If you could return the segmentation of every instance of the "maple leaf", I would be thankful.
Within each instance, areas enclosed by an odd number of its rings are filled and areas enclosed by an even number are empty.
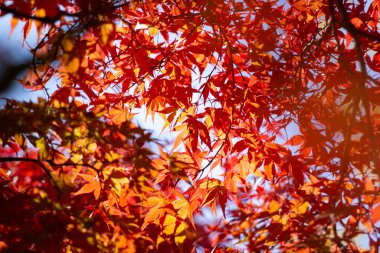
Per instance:
[[[196,206],[194,202],[192,202],[189,203],[186,199],[182,198],[181,198],[174,201],[173,202],[173,206],[176,210],[177,209],[178,216],[184,220],[188,217],[193,227],[195,228],[195,225],[193,215],[194,211],[198,208],[197,203]]]
[[[149,209],[145,216],[144,221],[141,228],[143,230],[151,223],[157,220],[162,214],[163,216],[164,210],[161,208],[164,206],[165,202],[165,200],[161,198],[157,197],[151,197],[147,199],[147,202],[145,206],[149,207]]]
[[[95,199],[98,199],[100,195],[101,189],[101,184],[97,175],[78,174],[78,176],[79,176],[86,180],[87,183],[86,183],[76,192],[72,194],[75,196],[82,194],[91,193],[93,192]]]

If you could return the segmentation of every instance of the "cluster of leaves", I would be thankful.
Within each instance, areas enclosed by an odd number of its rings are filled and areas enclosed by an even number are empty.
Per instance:
[[[24,103],[8,101],[0,113],[1,136],[2,144],[0,162],[2,162],[0,178],[2,190],[0,195],[2,203],[0,229],[2,237],[1,247],[11,252],[43,251],[94,252],[104,251],[143,252],[150,250],[163,248],[168,243],[175,252],[182,251],[185,244],[189,248],[196,237],[194,231],[195,225],[188,222],[187,217],[192,215],[186,201],[165,196],[160,190],[160,184],[154,181],[162,169],[154,163],[163,164],[163,159],[155,158],[152,152],[143,147],[145,142],[151,142],[150,135],[128,122],[116,126],[104,119],[82,109],[79,102],[47,104],[43,99],[36,103]],[[15,122],[14,126],[8,122]]]
[[[19,128],[4,126],[2,130],[4,184],[15,197],[22,193],[34,194],[36,200],[51,203],[45,209],[74,218],[63,221],[66,232],[61,236],[72,241],[68,228],[86,226],[80,232],[89,237],[72,244],[79,249],[84,242],[111,252],[111,247],[140,252],[152,250],[194,251],[199,247],[213,252],[240,249],[252,251],[360,251],[356,241],[358,237],[365,237],[373,253],[380,244],[379,231],[380,121],[380,35],[379,28],[380,6],[378,2],[331,0],[246,1],[170,0],[162,1],[88,0],[38,0],[27,2],[20,0],[2,0],[0,4],[1,13],[14,15],[11,23],[14,28],[21,19],[25,40],[34,24],[40,36],[37,45],[32,49],[33,65],[21,81],[24,86],[33,89],[44,89],[48,81],[54,76],[59,80],[57,88],[46,103],[24,105],[12,102],[2,111],[5,122],[18,122]],[[142,147],[148,137],[130,123],[135,111],[143,107],[153,119],[157,114],[165,121],[164,127],[177,134],[169,154],[162,150],[155,156]],[[221,215],[225,221],[205,225],[193,218],[207,207]],[[16,176],[24,167],[33,168],[29,175]],[[95,217],[99,223],[88,228],[86,219]],[[50,176],[50,188],[37,178]],[[64,195],[52,198],[53,186]],[[45,173],[36,175],[34,167],[40,167]],[[26,211],[34,200],[24,204]],[[11,241],[2,241],[6,246],[13,245]]]

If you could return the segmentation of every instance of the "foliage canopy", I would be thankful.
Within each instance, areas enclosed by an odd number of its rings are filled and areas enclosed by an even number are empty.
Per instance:
[[[253,252],[377,252],[380,242],[380,200],[379,196],[380,156],[380,3],[376,1],[320,0],[215,1],[203,0],[130,0],[0,0],[1,15],[12,15],[11,27],[22,26],[24,42],[35,28],[38,35],[36,46],[30,46],[31,61],[14,67],[18,70],[29,67],[19,82],[30,90],[45,90],[46,98],[33,102],[19,102],[6,99],[0,113],[0,249],[7,252],[230,252],[247,250]],[[151,134],[132,123],[135,115],[144,109],[149,117],[159,117],[165,122],[163,128],[175,134],[175,141],[169,146],[152,138]],[[208,210],[217,215],[218,220],[204,221],[211,218]],[[47,88],[48,82],[57,85],[51,93]],[[364,249],[357,240],[366,240]]]

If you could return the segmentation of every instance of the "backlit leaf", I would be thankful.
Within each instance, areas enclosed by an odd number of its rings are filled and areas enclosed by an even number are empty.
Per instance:
[[[80,64],[79,58],[77,57],[73,57],[75,58],[70,59],[67,63],[65,67],[66,71],[70,73],[76,73],[78,71]]]

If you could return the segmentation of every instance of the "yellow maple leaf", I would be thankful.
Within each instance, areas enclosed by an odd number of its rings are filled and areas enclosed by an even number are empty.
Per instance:
[[[103,44],[106,44],[108,41],[110,33],[113,31],[113,24],[105,23],[107,24],[102,24],[100,27],[100,37]]]
[[[111,110],[110,108],[109,114],[113,123],[117,125],[124,123],[128,119],[128,115],[127,111],[123,109],[113,108]]]
[[[303,203],[296,208],[298,214],[305,214],[307,212],[309,205],[309,203],[307,202],[305,202]]]
[[[34,12],[35,17],[43,18],[46,17],[46,13],[45,9],[39,9]]]
[[[64,38],[61,43],[62,46],[64,51],[67,52],[69,52],[73,50],[74,46],[74,41],[72,39],[68,38]]]
[[[149,34],[152,38],[154,36],[158,33],[158,29],[155,27],[150,27],[149,30]]]
[[[68,73],[76,73],[78,71],[80,64],[79,58],[78,57],[74,57],[65,64],[65,68]]]

